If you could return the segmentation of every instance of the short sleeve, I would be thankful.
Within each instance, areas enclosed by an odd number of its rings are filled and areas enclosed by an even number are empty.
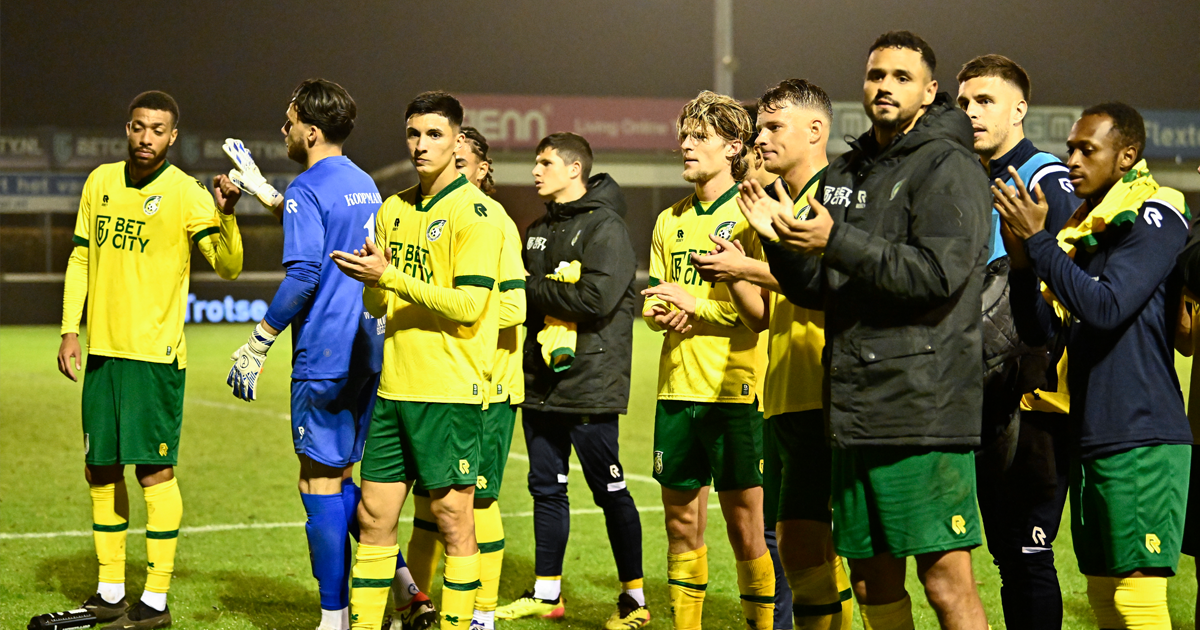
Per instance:
[[[84,185],[81,197],[74,231],[72,241],[75,246],[88,247],[90,239],[91,219],[91,203],[92,192],[95,186],[94,182],[95,176],[94,171],[87,179]]]
[[[192,240],[198,242],[205,237],[219,233],[219,219],[217,215],[219,211],[212,195],[202,182],[196,179],[189,178],[189,183],[183,183],[185,204],[184,213],[186,217],[186,226],[188,233]]]
[[[525,285],[525,271],[521,257],[522,246],[519,232],[514,222],[509,218],[505,218],[503,233],[504,238],[499,271],[500,275],[498,279],[501,291],[513,289],[523,289]]]
[[[284,235],[283,263],[302,262],[322,263],[325,255],[325,229],[319,204],[311,190],[302,186],[291,186],[286,190],[283,217]]]
[[[504,238],[499,220],[478,217],[473,209],[457,212],[459,227],[455,230],[453,282],[455,287],[464,286],[480,286],[490,290],[496,285],[500,272],[500,260]]]

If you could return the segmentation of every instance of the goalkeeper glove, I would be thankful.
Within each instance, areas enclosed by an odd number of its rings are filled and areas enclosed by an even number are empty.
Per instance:
[[[257,379],[262,370],[268,352],[277,337],[266,331],[260,321],[246,343],[232,354],[231,358],[234,364],[228,374],[227,385],[231,386],[235,397],[248,401],[254,401],[256,397],[256,391]]]
[[[250,152],[239,139],[227,138],[222,147],[235,166],[229,173],[230,179],[242,190],[257,197],[260,202],[270,210],[279,205],[284,197],[272,186],[267,181],[254,161]]]

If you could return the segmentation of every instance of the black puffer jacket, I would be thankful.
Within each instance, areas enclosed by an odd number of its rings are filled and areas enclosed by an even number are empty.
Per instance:
[[[627,204],[619,185],[605,173],[590,177],[586,194],[578,200],[563,204],[547,202],[547,213],[528,227],[523,255],[528,276],[526,284],[527,309],[524,357],[526,396],[522,408],[577,414],[626,413],[628,404],[635,296],[636,258],[624,219]],[[578,325],[575,358],[570,368],[557,374],[545,365],[536,337],[543,327],[546,314]],[[561,263],[580,260],[582,267],[581,279],[573,285],[545,278]]]
[[[785,296],[796,305],[825,310],[825,396],[830,435],[838,447],[865,445],[973,446],[979,444],[982,401],[981,294],[991,221],[990,195],[986,178],[972,150],[972,129],[968,117],[942,92],[910,131],[881,148],[870,130],[852,143],[852,150],[835,160],[826,171],[821,195],[835,222],[823,257],[807,257],[777,244],[764,243],[773,275],[779,280]]]

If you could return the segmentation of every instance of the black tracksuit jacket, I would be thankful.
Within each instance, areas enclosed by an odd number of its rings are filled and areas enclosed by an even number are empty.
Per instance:
[[[778,243],[762,243],[772,270],[787,298],[796,305],[825,311],[825,397],[829,434],[836,447],[877,446],[971,447],[979,444],[982,403],[981,291],[989,244],[991,209],[989,186],[973,150],[970,119],[942,92],[910,131],[895,138],[888,146],[879,147],[871,130],[851,143],[852,150],[835,160],[825,173],[821,196],[835,223],[823,256],[805,256]]]
[[[524,346],[525,400],[520,407],[540,411],[579,414],[625,414],[628,406],[634,313],[636,258],[625,222],[626,202],[619,185],[605,173],[590,177],[586,194],[578,200],[563,204],[548,202],[546,214],[531,224],[527,231],[523,257],[526,270],[527,332]],[[546,314],[578,325],[575,358],[570,368],[557,374],[545,365],[536,337],[543,327]],[[559,263],[580,260],[582,265],[581,278],[575,285],[547,279]]]

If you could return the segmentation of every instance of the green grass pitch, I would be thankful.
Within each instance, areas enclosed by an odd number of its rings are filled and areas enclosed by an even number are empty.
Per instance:
[[[288,422],[289,334],[281,339],[260,382],[259,400],[251,405],[234,399],[225,384],[229,354],[243,342],[251,329],[245,325],[203,325],[188,327],[189,362],[184,431],[178,475],[184,497],[184,518],[170,600],[176,629],[312,629],[319,622],[316,583],[310,574]],[[82,469],[83,444],[80,427],[80,386],[57,374],[54,359],[60,339],[53,327],[0,327],[0,628],[23,628],[31,615],[74,607],[93,592],[97,572],[90,533],[90,507]],[[656,628],[670,627],[666,569],[666,544],[658,489],[650,476],[655,380],[660,337],[638,323],[636,327],[631,414],[622,420],[622,460],[629,475],[629,488],[642,511],[646,591]],[[618,584],[603,522],[578,471],[570,476],[573,517],[564,578],[567,618],[557,622],[538,620],[501,623],[508,628],[598,628],[614,608]],[[533,582],[534,549],[523,441],[518,427],[500,504],[505,517],[506,553],[500,596],[502,604],[516,597]],[[716,498],[712,497],[708,537],[711,577],[703,619],[708,628],[742,628],[734,567]],[[1067,628],[1095,628],[1072,551],[1066,522],[1055,545],[1064,596]],[[1191,629],[1197,581],[1194,560],[1186,556],[1169,590],[1174,627]],[[976,579],[992,628],[1003,628],[998,575],[985,548],[973,552]],[[145,577],[145,537],[132,532],[128,540],[128,592],[138,597]],[[918,628],[938,627],[910,568],[909,581]],[[145,527],[144,504],[130,470],[131,529]],[[402,545],[406,543],[411,524],[411,507],[400,525]],[[1184,384],[1191,361],[1180,362]],[[46,537],[14,536],[37,533]]]

